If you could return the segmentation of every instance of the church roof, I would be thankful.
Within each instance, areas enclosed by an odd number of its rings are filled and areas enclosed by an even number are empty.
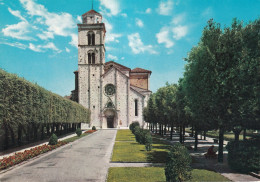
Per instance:
[[[92,9],[91,10],[83,14],[82,16],[89,14],[96,14],[101,16],[102,18],[102,15],[96,11]]]
[[[111,65],[116,67],[118,69],[122,71],[127,71],[125,70],[130,71],[131,71],[131,69],[127,67],[113,61],[108,61],[110,62],[106,62],[105,65],[105,70],[110,70],[108,69],[112,66]]]
[[[136,89],[136,88],[131,85],[130,84],[130,89],[134,91],[144,97],[146,96],[141,92]]]
[[[151,73],[149,74],[153,73],[149,70],[147,70],[140,68],[136,68],[132,70],[131,69],[131,73]]]
[[[130,78],[125,74],[121,71],[121,70],[114,66],[111,66],[113,67],[109,67],[108,69],[105,69],[105,73],[102,75],[101,76],[101,77],[105,77],[106,75],[106,73],[107,75],[109,71],[114,69],[115,70],[116,70],[121,74],[127,78]]]
[[[137,91],[142,93],[143,92],[152,92],[150,90],[144,89],[133,85],[129,85]]]

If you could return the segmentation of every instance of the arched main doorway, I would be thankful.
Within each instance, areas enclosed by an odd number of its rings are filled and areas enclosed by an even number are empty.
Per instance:
[[[115,118],[116,114],[115,110],[112,109],[108,109],[104,111],[105,117],[106,115],[107,123],[107,128],[115,128]]]

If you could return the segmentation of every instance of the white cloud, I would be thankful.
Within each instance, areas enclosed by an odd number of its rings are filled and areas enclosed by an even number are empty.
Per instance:
[[[144,45],[140,37],[139,33],[135,33],[128,35],[129,44],[128,44],[130,48],[131,48],[133,53],[136,54],[147,52],[151,53],[152,54],[157,54],[157,53],[154,49],[152,45]]]
[[[50,42],[45,45],[35,45],[31,43],[29,43],[29,49],[30,49],[36,52],[44,52],[49,49],[50,49],[58,53],[63,52],[57,48],[54,44],[55,43]]]
[[[66,47],[65,50],[65,51],[69,53],[70,51],[70,49]]]
[[[100,4],[110,11],[111,12],[106,14],[109,16],[114,15],[118,15],[116,14],[120,13],[120,6],[118,0],[100,0]]]
[[[136,18],[136,25],[141,28],[144,26],[143,21],[140,19]]]
[[[42,31],[42,33],[41,34],[37,34],[38,37],[43,40],[52,39],[54,38],[54,34],[52,32],[46,31]]]
[[[121,57],[121,60],[124,60],[125,58],[126,57]]]
[[[43,5],[38,4],[33,0],[20,0],[20,1],[25,9],[26,9],[28,14],[32,16],[36,16],[39,17],[35,20],[40,21],[38,22],[47,26],[47,31],[43,31],[45,32],[42,34],[38,34],[43,38],[52,38],[51,34],[55,35],[64,36],[66,37],[69,36],[73,39],[72,40],[71,42],[75,43],[75,40],[72,34],[74,30],[76,27],[76,21],[72,16],[71,14],[62,12],[58,14],[49,12],[48,11]],[[50,36],[45,36],[48,35]]]
[[[110,54],[108,54],[107,58],[111,60],[117,61],[118,60],[117,56],[114,56]]]
[[[27,46],[21,43],[17,42],[12,42],[14,43],[10,42],[1,42],[0,40],[0,44],[4,44],[7,45],[14,47],[16,47],[22,49],[26,49],[27,47]]]
[[[78,15],[77,17],[77,21],[80,23],[82,23],[82,17]]]
[[[176,25],[182,23],[184,21],[185,15],[186,14],[180,14],[178,15],[174,17],[173,16],[172,23]]]
[[[78,48],[78,35],[74,33],[70,35],[72,40],[71,39],[71,43],[70,41],[69,44],[77,48]]]
[[[174,44],[175,43],[171,40],[170,35],[170,31],[168,27],[163,27],[160,31],[160,32],[156,34],[157,42],[160,44],[164,43],[166,48],[169,48],[173,46]]]
[[[174,39],[178,40],[186,36],[188,32],[188,28],[189,27],[185,26],[178,25],[178,26],[173,28],[172,31],[174,35],[173,36]]]
[[[7,25],[6,28],[3,28],[2,31],[5,36],[7,36],[18,39],[23,40],[34,40],[34,38],[29,35],[35,27],[31,26],[28,22],[23,21],[16,24],[11,25]]]
[[[145,12],[146,14],[150,14],[152,11],[152,9],[151,8],[147,8]]]
[[[159,5],[159,8],[157,10],[160,15],[170,15],[173,8],[173,1],[171,0],[166,0],[168,1],[162,0]]]
[[[119,39],[122,35],[120,34],[112,33],[113,26],[106,20],[108,19],[103,18],[103,22],[105,23],[107,33],[106,34],[106,42],[117,42],[117,43],[119,42],[118,37]]]
[[[27,22],[27,20],[21,15],[20,11],[16,11],[11,9],[12,8],[8,8],[8,11],[13,15],[17,17],[21,20],[25,22]]]

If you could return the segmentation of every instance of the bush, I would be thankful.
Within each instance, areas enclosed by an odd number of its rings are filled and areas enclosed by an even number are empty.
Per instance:
[[[165,168],[165,172],[166,180],[168,182],[174,182],[187,181],[191,179],[191,158],[186,148],[179,143],[178,143],[173,146],[168,154],[167,160]]]
[[[145,134],[145,142],[144,140],[146,150],[149,151],[153,150],[152,149],[152,137],[150,133],[148,132],[146,133]]]
[[[92,130],[96,130],[96,127],[94,126],[92,126]]]
[[[134,130],[136,126],[140,127],[140,126],[139,122],[133,122],[132,125],[131,123],[129,127],[133,134],[134,134]]]
[[[260,140],[259,140],[253,139],[255,140],[235,141],[229,142],[227,146],[226,147],[228,151],[228,163],[231,168],[237,171],[242,172],[256,172],[260,170]]]
[[[80,136],[82,133],[82,132],[80,128],[77,128],[75,133],[76,133],[79,138]]]
[[[137,142],[140,143],[141,139],[141,132],[142,132],[140,127],[139,126],[135,126],[134,130],[133,128],[133,133],[135,136]]]
[[[56,145],[58,142],[58,137],[54,134],[52,134],[49,140],[49,145]]]

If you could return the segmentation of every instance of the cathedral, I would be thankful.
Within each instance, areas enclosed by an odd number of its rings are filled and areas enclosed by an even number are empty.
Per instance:
[[[95,126],[98,128],[121,128],[128,127],[133,122],[139,122],[142,127],[144,124],[143,113],[143,109],[147,104],[147,102],[151,93],[149,80],[151,73],[151,71],[140,68],[131,69],[113,61],[105,62],[105,42],[106,30],[105,25],[102,21],[102,15],[94,10],[93,9],[82,15],[82,24],[78,24],[78,70],[74,72],[75,76],[75,90],[72,91],[72,99],[87,108],[91,110],[91,118],[89,127]]]

